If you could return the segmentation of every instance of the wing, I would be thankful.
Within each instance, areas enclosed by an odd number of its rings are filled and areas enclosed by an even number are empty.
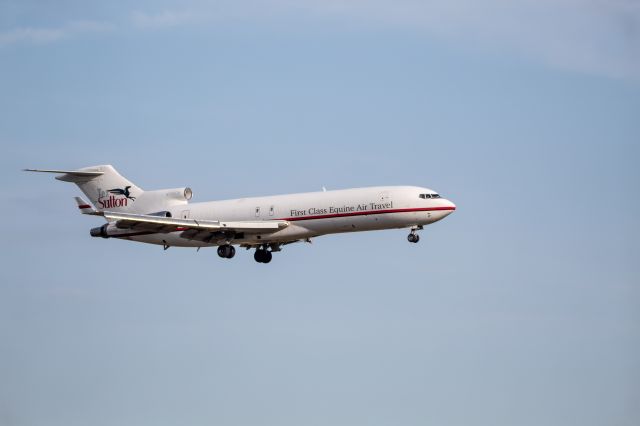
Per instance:
[[[288,226],[290,222],[277,220],[269,221],[217,221],[173,218],[151,215],[132,214],[109,212],[103,212],[102,214],[108,221],[115,221],[116,227],[123,229],[132,229],[150,231],[154,231],[160,233],[167,233],[179,231],[183,231],[185,238],[196,239],[211,239],[213,235],[218,233],[222,234],[253,233],[272,233]],[[198,238],[191,238],[198,236]]]

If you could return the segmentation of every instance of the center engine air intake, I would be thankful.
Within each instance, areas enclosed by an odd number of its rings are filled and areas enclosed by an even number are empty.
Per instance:
[[[191,199],[193,194],[191,188],[185,187],[186,188],[166,189],[168,190],[152,191],[155,192],[165,192],[166,198],[173,200],[185,201],[189,201]]]

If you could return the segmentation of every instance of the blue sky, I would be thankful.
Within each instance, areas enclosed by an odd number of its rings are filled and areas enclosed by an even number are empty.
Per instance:
[[[444,2],[440,1],[262,1],[241,2],[58,2],[54,5],[25,1],[0,3],[0,177],[6,227],[0,267],[0,425],[172,425],[176,424],[265,425],[425,425],[636,425],[640,420],[639,205],[637,195],[640,124],[640,9],[631,1]],[[413,184],[434,188],[457,203],[457,212],[423,231],[420,244],[410,246],[401,230],[317,238],[312,245],[290,245],[267,266],[254,263],[251,253],[239,252],[233,261],[221,261],[213,250],[170,249],[88,237],[96,218],[79,217],[73,199],[78,189],[45,176],[21,173],[23,167],[72,168],[108,163],[144,189],[192,186],[194,201],[383,184]]]

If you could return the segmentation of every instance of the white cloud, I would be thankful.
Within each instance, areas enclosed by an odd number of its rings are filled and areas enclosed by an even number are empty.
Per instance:
[[[416,32],[465,48],[504,52],[554,67],[587,73],[640,80],[640,0],[247,0],[240,2],[236,0],[219,0],[214,4],[195,2],[191,6],[201,21],[215,21],[222,22],[247,20],[253,23],[272,22],[295,25],[310,20],[330,21],[337,20],[344,24]],[[174,22],[173,14],[155,15],[158,21]],[[177,19],[181,24],[185,19]]]
[[[280,5],[296,5],[317,16],[327,18],[350,19],[369,25],[385,26],[415,30],[467,47],[507,51],[557,67],[584,72],[620,77],[640,78],[640,2],[633,0],[437,0],[309,0],[305,2],[293,2],[289,0],[273,0]]]
[[[145,30],[169,29],[187,25],[216,23],[232,25],[245,21],[257,26],[263,23],[298,27],[311,20],[320,22],[339,21],[346,25],[418,32],[462,48],[502,52],[519,56],[554,67],[589,73],[640,80],[640,1],[636,0],[243,0],[218,0],[214,3],[200,0],[183,0],[159,12],[138,11],[123,15],[124,22],[118,27]],[[53,42],[83,33],[113,29],[115,25],[91,21],[81,21],[57,28],[19,28],[0,34],[0,46],[21,42],[38,43]]]
[[[0,34],[0,46],[4,46],[19,43],[43,44],[55,42],[81,33],[100,32],[109,31],[115,28],[112,24],[95,21],[75,21],[61,27],[43,28],[37,28],[27,27],[17,28],[1,33]]]
[[[2,46],[21,42],[38,43],[47,43],[59,40],[64,37],[65,34],[63,30],[59,29],[52,29],[32,28],[26,27],[28,28],[18,28],[0,34],[0,46]]]
[[[160,13],[152,14],[136,11],[131,14],[131,22],[136,27],[144,29],[156,29],[179,26],[195,20],[196,15],[187,11],[176,12],[178,11],[164,11]]]

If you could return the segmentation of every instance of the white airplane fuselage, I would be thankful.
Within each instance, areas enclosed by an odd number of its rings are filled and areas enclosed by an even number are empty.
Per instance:
[[[26,171],[57,174],[56,179],[76,184],[89,200],[74,197],[81,214],[93,215],[105,219],[106,223],[90,230],[91,237],[112,238],[162,245],[165,250],[170,247],[205,247],[216,246],[219,257],[230,259],[236,254],[235,246],[255,249],[254,258],[258,263],[270,263],[273,252],[280,251],[282,246],[329,234],[402,228],[411,228],[407,240],[413,244],[419,241],[418,230],[451,214],[456,208],[454,204],[428,188],[413,186],[385,186],[234,199],[230,200],[192,203],[192,191],[188,187],[145,191],[121,175],[110,165],[97,165],[74,170],[40,169],[26,169]]]
[[[228,221],[257,221],[284,220],[290,222],[289,226],[269,234],[246,234],[236,236],[232,243],[254,245],[263,242],[288,242],[294,240],[302,240],[327,234],[413,227],[421,227],[443,219],[455,210],[455,205],[449,200],[442,198],[420,198],[420,194],[436,194],[431,189],[412,186],[385,186],[259,197],[244,198],[218,201],[191,203],[174,207],[167,210],[173,218],[201,220],[216,220],[223,218]],[[170,246],[201,247],[220,245],[218,243],[188,239],[183,237],[181,231],[165,234],[137,232],[133,231],[116,237],[141,242]]]

